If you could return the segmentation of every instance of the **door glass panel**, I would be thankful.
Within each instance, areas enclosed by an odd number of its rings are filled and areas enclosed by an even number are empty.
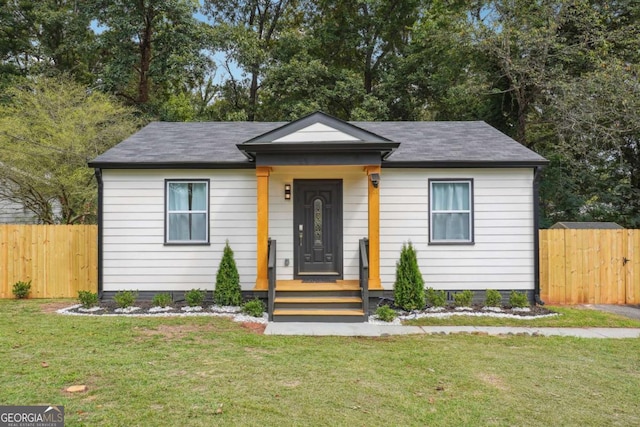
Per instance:
[[[317,198],[314,202],[314,213],[313,217],[314,225],[314,245],[318,246],[322,246],[322,219],[323,221],[322,214],[322,208],[323,204],[321,199]]]

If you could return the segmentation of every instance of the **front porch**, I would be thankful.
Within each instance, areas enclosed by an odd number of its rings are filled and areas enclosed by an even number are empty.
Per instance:
[[[369,291],[383,291],[380,276],[380,187],[382,161],[400,144],[324,114],[316,113],[237,145],[239,149],[255,163],[257,199],[256,248],[256,280],[253,292],[267,292],[270,318],[274,320],[302,320],[304,316],[325,321],[364,321],[368,313]]]

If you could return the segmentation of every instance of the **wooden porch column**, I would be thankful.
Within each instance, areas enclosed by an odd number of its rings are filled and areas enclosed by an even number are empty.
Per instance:
[[[268,242],[269,232],[268,228],[269,220],[269,177],[271,168],[267,167],[256,167],[257,187],[257,270],[255,290],[268,290]]]
[[[370,178],[373,173],[381,174],[381,167],[378,165],[366,166],[365,170],[367,174],[368,188],[368,228],[369,250],[369,289],[382,289],[380,277],[380,203],[379,188],[375,188]]]

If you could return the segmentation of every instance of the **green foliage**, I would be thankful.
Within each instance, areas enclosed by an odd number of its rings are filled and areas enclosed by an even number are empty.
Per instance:
[[[256,298],[252,300],[245,303],[242,308],[242,312],[251,316],[256,317],[262,317],[264,312],[266,308],[262,300]]]
[[[54,78],[39,77],[22,81],[3,92],[10,102],[0,106],[0,184],[0,198],[6,198],[20,204],[36,215],[39,221],[46,224],[62,223],[67,224],[96,222],[97,191],[92,169],[87,167],[87,160],[94,158],[135,131],[138,121],[133,115],[133,110],[121,106],[108,96],[96,91],[89,91],[84,87],[72,82],[67,75]],[[59,213],[54,209],[56,205],[60,207]]]
[[[160,307],[166,307],[171,305],[173,301],[171,295],[168,293],[158,293],[153,296],[152,301],[153,306]]]
[[[22,299],[27,297],[30,292],[31,286],[31,281],[27,282],[21,281],[17,281],[13,286],[12,291],[14,295],[17,299]]]
[[[119,308],[126,308],[132,306],[135,302],[138,297],[138,291],[131,291],[127,290],[125,291],[121,291],[117,292],[114,296],[114,300]]]
[[[473,292],[469,290],[465,290],[461,292],[459,292],[454,294],[454,303],[456,307],[470,307],[472,303],[473,296]]]
[[[84,291],[80,290],[82,291],[78,291],[78,299],[84,308],[90,308],[97,305],[98,303],[98,294],[90,291]]]
[[[510,295],[509,300],[509,304],[511,307],[520,308],[529,307],[529,301],[526,295],[524,292],[520,293],[514,290],[513,290]]]
[[[376,315],[381,321],[388,322],[392,322],[397,316],[397,312],[387,305],[382,305],[376,309]]]
[[[204,301],[206,294],[205,290],[196,289],[192,289],[187,291],[184,296],[188,306],[192,307],[197,306],[201,306]]]
[[[444,290],[435,290],[429,286],[426,291],[426,296],[427,304],[436,307],[441,307],[445,306],[446,302],[446,294]]]
[[[491,289],[486,290],[485,306],[490,307],[500,307],[502,304],[502,297],[499,291]]]
[[[223,306],[227,306],[231,305],[236,306],[240,305],[242,301],[242,297],[238,271],[235,262],[233,252],[227,240],[224,250],[223,256],[220,262],[216,278],[216,287],[214,293],[214,299],[216,304]]]
[[[408,244],[403,244],[401,252],[400,259],[396,265],[396,280],[394,284],[394,296],[395,304],[405,310],[412,310],[424,308],[425,300],[424,281],[418,265],[416,252],[410,241]]]

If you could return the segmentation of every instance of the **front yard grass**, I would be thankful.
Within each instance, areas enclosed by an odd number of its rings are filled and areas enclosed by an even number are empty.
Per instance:
[[[597,327],[640,328],[640,321],[617,315],[583,307],[553,306],[544,306],[549,309],[560,314],[560,316],[537,318],[524,318],[520,319],[485,317],[461,316],[451,316],[447,318],[426,318],[406,320],[402,323],[407,325],[430,326],[493,326],[548,327]]]
[[[226,319],[209,317],[173,318],[81,317],[42,313],[43,301],[0,301],[0,405],[64,404],[67,425],[149,426],[164,425],[204,426],[219,425],[327,425],[506,426],[589,425],[640,425],[640,339],[620,340],[509,336],[399,336],[378,338],[286,337],[257,335]],[[87,393],[67,394],[63,389],[74,384],[87,384]]]

